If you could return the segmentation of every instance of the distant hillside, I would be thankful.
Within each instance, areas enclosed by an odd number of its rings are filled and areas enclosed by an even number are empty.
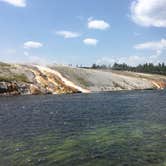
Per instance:
[[[162,89],[166,87],[166,78],[165,76],[149,74],[140,73],[123,71],[109,70],[110,71],[104,70],[75,68],[64,66],[59,66],[55,65],[53,66],[45,67],[34,65],[24,65],[12,64],[0,63],[0,95],[16,95],[39,94],[46,94],[81,93],[85,93],[107,91],[129,90],[152,89]]]

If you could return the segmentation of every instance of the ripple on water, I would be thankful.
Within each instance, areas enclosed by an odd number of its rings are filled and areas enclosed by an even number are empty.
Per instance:
[[[54,165],[61,166],[110,166],[115,165],[119,166],[124,165],[140,166],[144,165],[149,166],[164,166],[166,162],[166,102],[166,93],[163,91],[139,91],[137,92],[123,92],[100,94],[92,94],[86,95],[82,94],[55,96],[36,96],[14,97],[2,98],[0,105],[0,165],[19,166],[45,165],[50,166]]]

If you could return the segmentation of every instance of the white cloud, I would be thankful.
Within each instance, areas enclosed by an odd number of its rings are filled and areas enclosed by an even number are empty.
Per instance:
[[[97,65],[104,65],[102,64],[107,65],[112,65],[116,62],[115,58],[101,57],[103,58],[98,59],[96,62]]]
[[[49,64],[52,64],[53,62],[49,60],[49,59],[42,56],[36,55],[28,55],[25,63],[27,64],[28,63],[33,64],[37,64],[41,65],[46,66]]]
[[[163,52],[165,49],[166,51],[166,40],[164,39],[159,40],[161,41],[152,41],[139,44],[135,45],[134,48],[138,50],[144,50],[155,51],[154,55],[150,56],[149,57],[148,62],[151,62],[155,64],[159,62],[159,56],[160,57],[161,60],[162,58],[160,56]]]
[[[139,64],[141,64],[145,62],[145,57],[133,56],[126,56],[122,57],[118,57],[118,58],[113,57],[111,58],[107,57],[103,57],[97,60],[96,63],[96,64],[101,65],[112,65],[116,62],[117,63],[121,63],[119,64],[125,63],[129,65],[135,66]]]
[[[136,66],[140,64],[143,64],[147,62],[152,62],[152,58],[147,56],[135,56],[137,55],[133,56],[120,57],[117,62],[120,63],[125,63],[132,66]]]
[[[128,56],[119,58],[119,61],[117,62],[121,63],[125,63],[129,65],[136,66],[140,64],[151,63],[155,64],[156,65],[159,63],[165,62],[165,58],[161,55],[161,52],[157,52],[155,53],[150,55],[138,56],[137,55],[133,56]]]
[[[67,31],[61,30],[63,31],[57,31],[56,34],[65,38],[76,38],[80,36],[81,36],[81,34],[76,32]]]
[[[138,24],[142,26],[147,26],[147,27],[151,26],[156,27],[166,27],[166,0],[134,0],[131,5],[131,16],[133,21]]]
[[[166,39],[162,39],[159,41],[155,41],[147,42],[135,45],[134,48],[140,50],[148,49],[149,50],[161,51],[165,49],[166,49]]]
[[[160,63],[165,61],[165,59],[161,56],[159,55],[161,54],[152,54],[154,55],[146,56],[139,56],[135,55],[131,56],[125,56],[116,58],[114,57],[111,58],[107,57],[101,58],[96,61],[96,64],[102,65],[103,64],[108,65],[112,65],[116,62],[117,63],[121,63],[119,64],[125,63],[131,66],[136,66],[140,64],[150,63],[157,64],[160,62]]]
[[[35,48],[39,48],[43,46],[43,44],[39,42],[32,41],[28,41],[24,43],[24,48],[28,49]]]
[[[105,30],[109,28],[110,28],[110,24],[106,22],[103,20],[93,20],[93,18],[89,18],[88,21],[88,28],[90,29],[94,29]]]
[[[14,6],[19,7],[26,7],[26,0],[0,0],[1,2],[5,2]]]
[[[98,40],[93,38],[87,38],[83,40],[84,44],[89,45],[96,46],[98,44]]]

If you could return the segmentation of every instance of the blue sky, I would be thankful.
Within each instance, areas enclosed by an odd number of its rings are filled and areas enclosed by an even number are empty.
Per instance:
[[[97,63],[101,64],[105,63],[124,62],[132,65],[136,65],[140,63],[151,62],[155,63],[162,62],[166,62],[166,0],[69,0],[6,0],[0,0],[0,61],[22,63],[26,62],[30,63],[33,62],[40,63],[77,64],[90,65],[93,63]]]

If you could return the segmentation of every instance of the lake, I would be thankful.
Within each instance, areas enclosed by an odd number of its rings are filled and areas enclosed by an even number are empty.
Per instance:
[[[166,166],[166,91],[132,91],[128,92],[114,92],[108,93],[86,94],[63,95],[59,96],[54,95],[40,96],[28,96],[6,97],[0,97],[0,166]]]

